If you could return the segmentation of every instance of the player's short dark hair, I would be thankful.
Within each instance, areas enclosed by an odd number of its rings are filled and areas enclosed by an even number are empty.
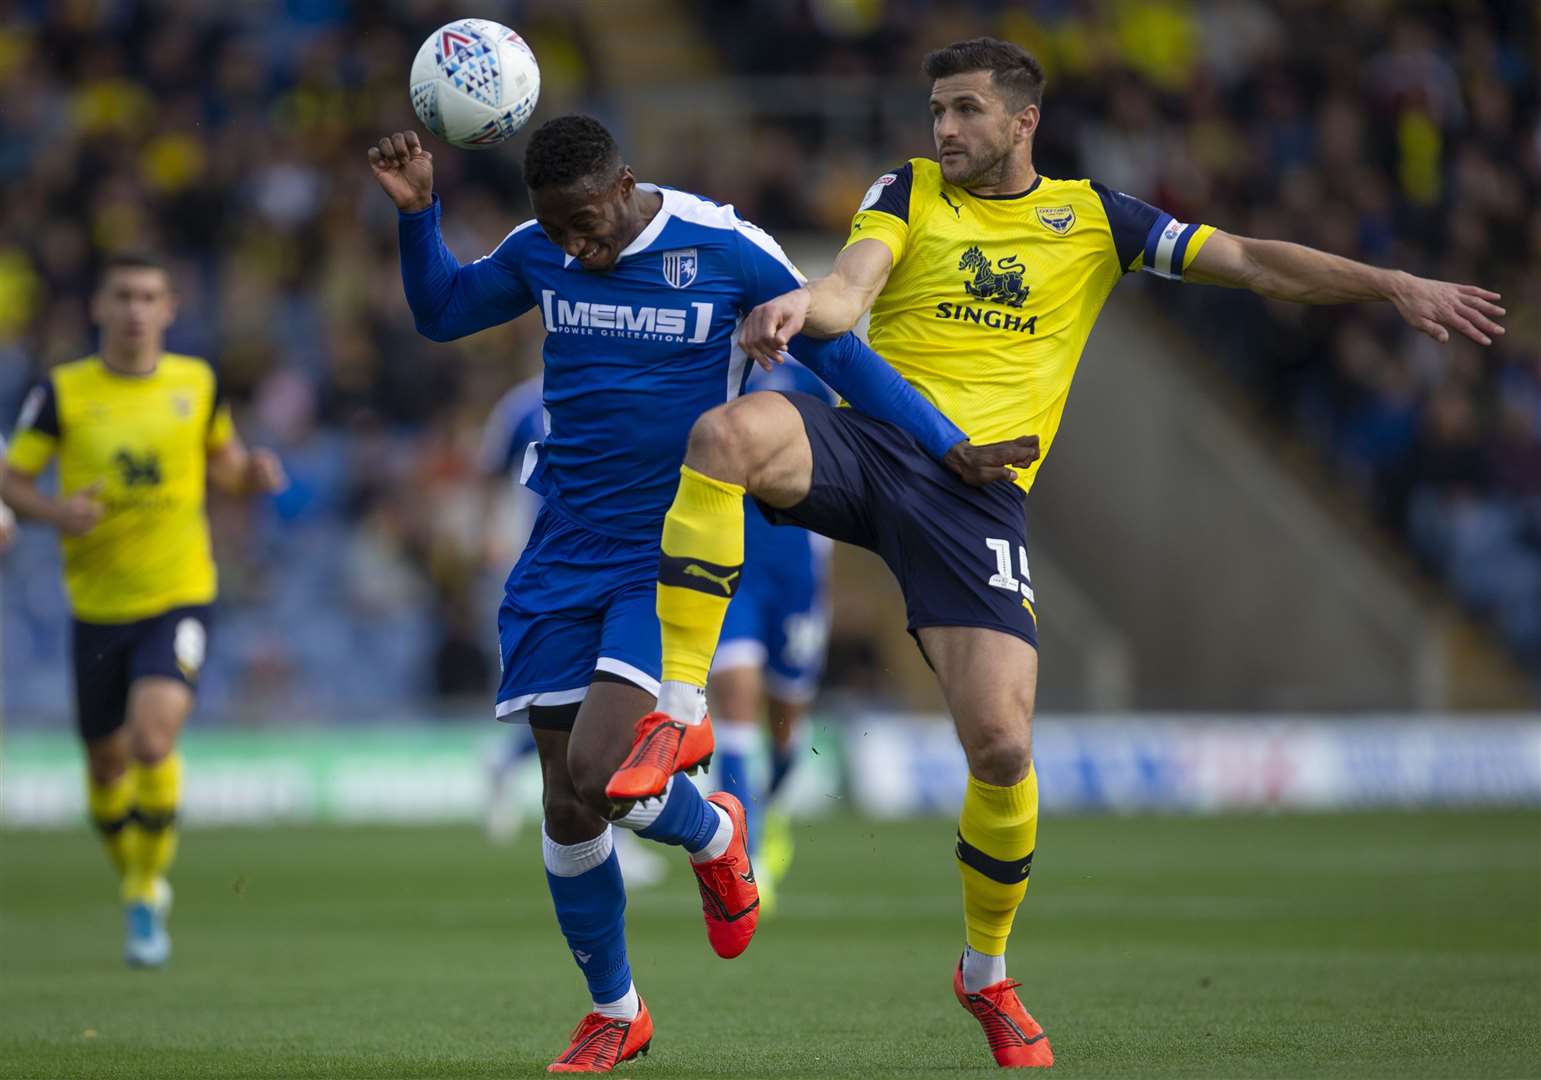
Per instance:
[[[555,118],[542,124],[532,135],[525,152],[524,171],[526,184],[532,190],[567,186],[592,177],[608,180],[621,169],[619,149],[612,135],[598,120],[583,114],[571,114]]]
[[[152,252],[130,250],[111,253],[101,260],[97,277],[98,284],[104,283],[113,271],[120,270],[159,270],[170,282],[171,274],[170,269],[164,259]]]
[[[981,37],[954,43],[928,53],[923,60],[923,71],[931,80],[978,71],[991,71],[995,85],[1002,93],[1011,112],[1018,112],[1030,105],[1041,105],[1045,78],[1042,66],[1037,59],[1020,46],[991,37]]]

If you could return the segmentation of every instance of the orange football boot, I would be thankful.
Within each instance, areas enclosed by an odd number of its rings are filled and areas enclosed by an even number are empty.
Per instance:
[[[1048,1067],[1053,1065],[1053,1054],[1045,1032],[1025,1009],[1014,991],[1021,983],[1007,978],[972,994],[964,989],[961,958],[953,979],[954,992],[960,1003],[980,1022],[997,1065],[1004,1068]]]
[[[591,1012],[580,1021],[570,1037],[570,1044],[564,1053],[548,1066],[548,1072],[582,1072],[599,1073],[610,1072],[616,1065],[648,1053],[653,1035],[653,1022],[645,1004],[639,1001],[639,1013],[632,1020],[622,1020]]]
[[[748,852],[746,823],[742,805],[733,795],[718,791],[706,799],[727,812],[732,822],[733,836],[725,852],[717,858],[703,863],[692,863],[702,898],[708,939],[714,950],[723,958],[734,958],[744,952],[755,933],[760,912],[759,891]]]
[[[693,773],[709,767],[714,748],[714,737],[710,716],[705,716],[700,725],[687,725],[660,712],[653,712],[637,721],[631,752],[607,784],[606,794],[616,804],[614,810],[621,811],[637,801],[662,796],[671,775],[679,772]]]

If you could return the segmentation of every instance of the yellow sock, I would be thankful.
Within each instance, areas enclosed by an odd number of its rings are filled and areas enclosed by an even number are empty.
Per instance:
[[[174,753],[152,765],[140,765],[137,770],[137,796],[136,815],[139,821],[141,836],[136,858],[125,884],[125,899],[147,901],[151,897],[155,881],[165,875],[175,855],[178,837],[175,823],[181,799],[182,777],[182,762],[179,754]]]
[[[956,853],[962,878],[967,945],[978,952],[999,956],[1005,953],[1015,914],[1026,893],[1036,837],[1038,812],[1038,790],[1035,770],[1030,766],[1027,776],[1013,787],[998,787],[969,777],[960,821]]]
[[[742,487],[706,476],[686,466],[681,467],[681,480],[662,533],[657,609],[662,630],[662,679],[704,688],[727,608],[740,582],[744,556]]]
[[[129,873],[138,848],[140,834],[133,812],[136,793],[135,772],[131,767],[115,780],[105,784],[98,784],[87,775],[88,806],[91,818],[115,867],[122,879]]]

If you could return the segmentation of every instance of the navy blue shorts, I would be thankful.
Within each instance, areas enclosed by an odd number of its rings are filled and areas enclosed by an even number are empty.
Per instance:
[[[1012,482],[1003,479],[981,488],[971,487],[930,457],[912,436],[893,425],[802,393],[783,394],[800,412],[813,452],[812,482],[807,498],[784,511],[760,504],[761,511],[774,523],[798,525],[836,540],[866,548],[880,555],[898,580],[906,602],[910,633],[927,626],[985,627],[1012,634],[1037,647],[1035,601],[1028,568],[1026,494]]]
[[[110,735],[124,724],[131,685],[143,677],[160,676],[177,679],[195,689],[206,655],[211,613],[209,604],[177,607],[158,615],[120,625],[72,621],[72,650],[77,703],[77,725],[82,738],[90,742]]]

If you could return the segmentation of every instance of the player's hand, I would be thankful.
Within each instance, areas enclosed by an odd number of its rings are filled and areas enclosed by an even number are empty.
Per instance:
[[[277,493],[288,487],[287,475],[278,456],[270,450],[263,448],[253,448],[248,460],[245,487],[249,493]]]
[[[395,132],[383,138],[367,152],[376,179],[400,211],[411,213],[424,210],[432,205],[433,178],[432,155],[423,148],[415,131]]]
[[[100,522],[105,513],[105,507],[99,497],[104,487],[103,482],[98,480],[86,488],[60,500],[55,516],[55,525],[64,536],[77,537],[87,534]]]
[[[1448,342],[1453,329],[1483,346],[1492,345],[1492,339],[1503,335],[1506,329],[1494,320],[1507,314],[1505,309],[1494,302],[1500,299],[1500,294],[1477,286],[1439,281],[1400,274],[1389,298],[1409,324],[1442,344]]]
[[[0,502],[0,555],[12,548],[17,536],[17,523],[13,512],[4,504]]]
[[[801,331],[811,302],[811,295],[806,288],[800,288],[774,298],[754,308],[744,320],[740,328],[739,343],[749,357],[768,372],[785,360],[785,350],[793,337]]]
[[[1017,474],[1015,469],[1029,467],[1040,455],[1038,435],[1028,435],[1008,441],[978,446],[966,441],[954,445],[943,460],[943,464],[971,486],[984,486],[1001,479],[1015,480]]]

